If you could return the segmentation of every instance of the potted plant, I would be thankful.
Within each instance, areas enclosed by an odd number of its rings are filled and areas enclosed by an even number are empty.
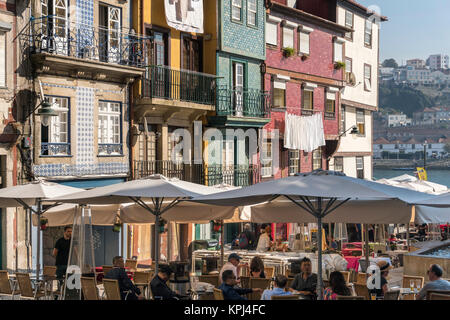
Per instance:
[[[213,223],[213,228],[214,232],[220,232],[221,230],[222,225],[221,225],[220,221],[212,221]]]
[[[160,219],[159,224],[159,231],[160,233],[164,233],[166,231],[165,226],[167,223],[167,221],[163,219]]]
[[[113,232],[120,232],[122,227],[122,223],[118,220],[114,223],[113,228]]]
[[[40,220],[40,226],[41,230],[46,230],[48,222],[48,219],[44,217],[41,217]]]
[[[287,47],[282,49],[283,51],[284,58],[285,57],[287,58],[293,56],[294,54],[294,49],[290,47]]]
[[[304,54],[301,56],[301,60],[304,61],[308,59],[310,57],[308,55]]]
[[[337,70],[339,70],[346,67],[346,66],[345,62],[340,61],[336,61],[338,62],[335,62],[334,68]]]

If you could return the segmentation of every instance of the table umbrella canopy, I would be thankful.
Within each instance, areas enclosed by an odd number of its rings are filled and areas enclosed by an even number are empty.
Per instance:
[[[8,207],[31,206],[36,205],[36,201],[40,199],[43,200],[48,200],[53,198],[83,191],[85,189],[76,188],[46,181],[39,180],[27,184],[14,186],[6,188],[0,190],[0,207]]]

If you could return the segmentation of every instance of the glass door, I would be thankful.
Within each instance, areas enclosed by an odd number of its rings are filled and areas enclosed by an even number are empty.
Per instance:
[[[233,75],[234,109],[234,115],[237,116],[241,117],[243,116],[244,92],[244,65],[241,63],[235,63],[237,62],[233,63]]]

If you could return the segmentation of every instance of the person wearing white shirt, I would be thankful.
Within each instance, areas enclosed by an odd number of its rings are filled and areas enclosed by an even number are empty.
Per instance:
[[[272,243],[270,239],[269,235],[271,231],[270,225],[267,225],[265,228],[265,232],[260,235],[258,242],[257,249],[255,250],[260,251],[268,251],[272,247]]]
[[[234,253],[231,253],[228,258],[228,262],[224,264],[219,274],[219,282],[221,285],[222,281],[222,275],[225,270],[232,270],[237,279],[238,278],[239,270],[239,265],[241,258],[238,254]]]

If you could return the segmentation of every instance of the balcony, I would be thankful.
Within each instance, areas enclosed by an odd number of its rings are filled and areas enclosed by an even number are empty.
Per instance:
[[[222,126],[262,127],[263,126],[270,121],[269,117],[270,101],[271,103],[270,95],[265,91],[250,89],[245,90],[231,89],[225,86],[217,89],[216,117],[210,117],[211,124]]]
[[[254,165],[217,165],[195,164],[186,164],[169,161],[160,160],[144,161],[134,160],[134,166],[133,179],[143,178],[155,174],[161,174],[167,177],[172,177],[191,182],[211,186],[224,183],[235,186],[246,186],[258,183],[261,179],[260,170],[258,166]]]
[[[102,78],[116,77],[120,78],[142,76],[145,59],[150,38],[136,35],[133,30],[117,29],[110,29],[106,27],[85,25],[54,16],[47,16],[38,18],[31,18],[27,25],[18,36],[21,42],[21,46],[24,52],[30,55],[37,68],[37,72],[54,73],[66,73],[80,77],[94,78]]]
[[[71,153],[70,143],[52,143],[42,142],[41,145],[41,156],[62,157],[70,157]]]

